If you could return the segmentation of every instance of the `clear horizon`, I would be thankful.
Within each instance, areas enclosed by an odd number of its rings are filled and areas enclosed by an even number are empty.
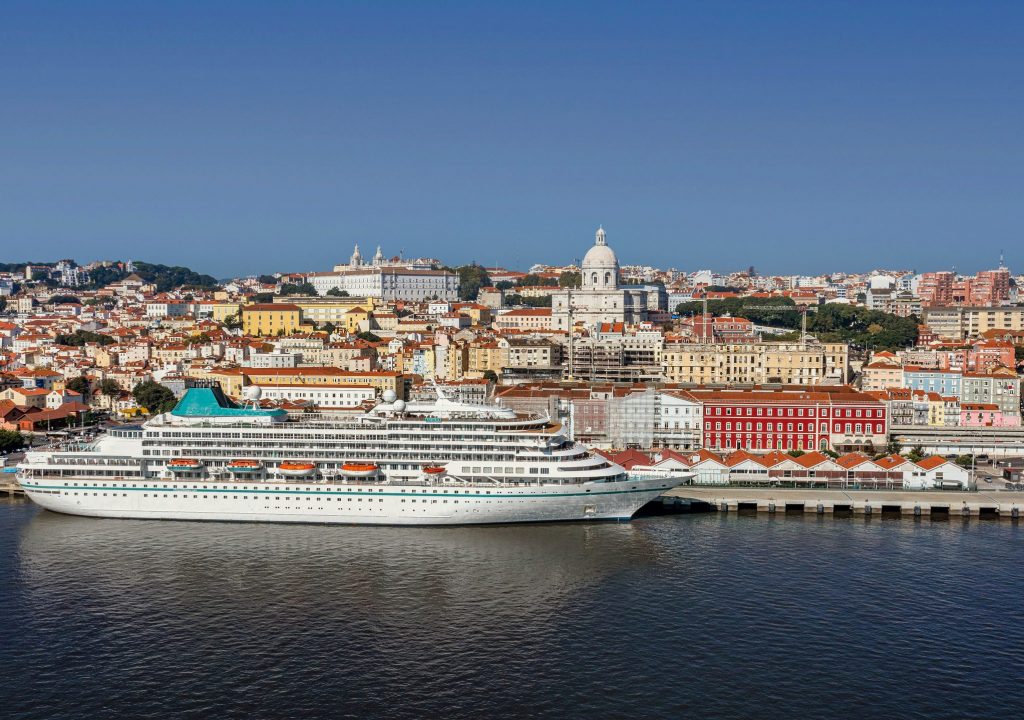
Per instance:
[[[169,6],[99,2],[55,7],[19,2],[5,8],[0,63],[7,111],[0,116],[0,231],[4,261],[131,258],[192,268],[219,277],[326,269],[347,259],[357,241],[368,255],[379,243],[385,252],[525,270],[533,263],[566,264],[584,255],[601,223],[622,263],[726,272],[754,265],[763,275],[863,272],[886,267],[972,272],[995,267],[1002,248],[1013,271],[1024,210],[1021,205],[1024,140],[1021,136],[1024,5],[1006,2],[952,3],[757,2],[452,4],[442,7],[313,2],[289,7],[257,2],[182,3]]]

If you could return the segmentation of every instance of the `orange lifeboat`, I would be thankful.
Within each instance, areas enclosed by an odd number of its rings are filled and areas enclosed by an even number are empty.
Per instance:
[[[429,466],[424,468],[423,467],[423,472],[430,476],[436,476],[446,473],[446,467],[436,466]]]
[[[231,461],[227,465],[227,469],[233,473],[247,473],[256,472],[263,468],[262,463],[255,460],[239,459]]]
[[[315,463],[303,462],[283,462],[278,465],[278,472],[284,475],[296,477],[307,476],[315,472],[317,466]]]
[[[375,475],[379,472],[379,467],[375,464],[346,463],[341,466],[341,473],[350,477],[367,477]]]
[[[167,468],[174,472],[193,470],[198,470],[203,466],[202,462],[194,458],[176,458],[167,462]]]

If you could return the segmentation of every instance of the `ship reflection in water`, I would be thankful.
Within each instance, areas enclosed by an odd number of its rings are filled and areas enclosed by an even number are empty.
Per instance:
[[[255,528],[243,524],[108,520],[39,512],[23,531],[20,567],[37,603],[48,603],[73,581],[99,615],[129,616],[184,604],[194,606],[243,632],[245,623],[273,619],[276,628],[301,631],[312,623],[336,620],[344,625],[367,620],[388,629],[425,635],[441,629],[448,634],[529,619],[533,623],[571,603],[574,595],[624,572],[633,572],[650,563],[658,551],[648,535],[632,523],[550,524],[447,528],[339,527],[271,525]]]

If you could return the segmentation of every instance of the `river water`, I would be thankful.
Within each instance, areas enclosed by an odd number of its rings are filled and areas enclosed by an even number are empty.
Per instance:
[[[1024,529],[1007,521],[686,515],[645,518],[621,524],[563,524],[435,529],[262,525],[89,519],[44,513],[25,501],[0,502],[0,718],[501,718],[1005,718],[1024,711]]]

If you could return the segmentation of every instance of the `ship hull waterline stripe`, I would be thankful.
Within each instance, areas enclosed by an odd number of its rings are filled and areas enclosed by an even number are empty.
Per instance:
[[[192,488],[137,488],[90,486],[72,486],[26,485],[22,483],[22,487],[26,490],[95,491],[121,492],[130,491],[186,493],[225,493],[283,495],[313,495],[350,497],[359,495],[378,497],[413,497],[436,496],[457,498],[550,498],[623,494],[649,492],[659,489],[671,489],[675,485],[667,485],[663,488],[654,487],[639,489],[570,493],[527,493],[506,495],[465,493],[460,495],[453,493],[414,493],[394,492],[348,491],[263,490]]]

